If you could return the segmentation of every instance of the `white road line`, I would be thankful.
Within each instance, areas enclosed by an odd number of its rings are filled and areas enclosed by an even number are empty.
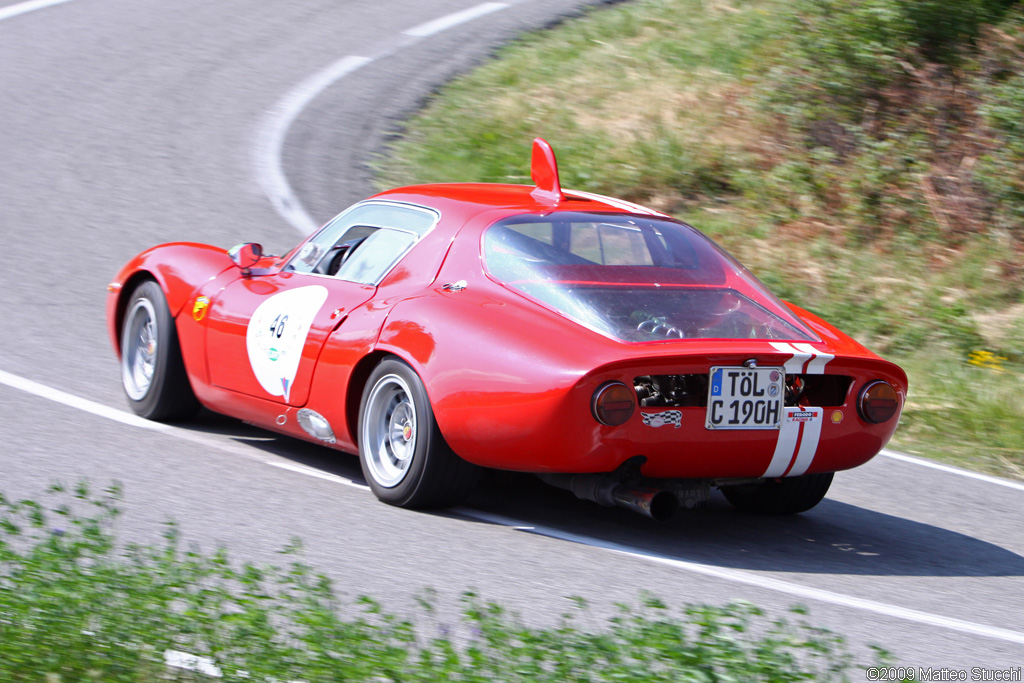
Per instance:
[[[608,541],[545,527],[532,526],[526,522],[471,509],[455,508],[454,512],[473,518],[558,539],[582,544],[704,575],[797,596],[962,632],[1024,644],[1024,633],[965,621],[800,585],[752,573],[652,554]],[[304,466],[268,460],[253,454],[249,448],[241,444],[231,444],[180,428],[144,420],[132,414],[97,403],[0,370],[0,383],[21,391],[127,425],[157,431],[188,441],[253,459],[268,465],[364,490],[369,488],[359,482]],[[969,472],[939,466],[939,470],[974,476]],[[982,480],[1000,484],[1009,483],[995,478],[979,475]]]
[[[251,448],[241,443],[227,441],[171,425],[148,420],[131,413],[104,405],[21,377],[0,369],[0,383],[36,396],[101,417],[130,426],[160,432],[202,446],[242,456],[268,465],[364,490],[369,490],[368,486],[347,478],[292,463],[268,460],[255,454]]]
[[[425,23],[402,32],[406,35],[421,38],[429,37],[453,27],[508,7],[507,3],[486,2],[465,10],[456,12]]]
[[[631,547],[593,537],[582,535],[542,526],[530,526],[525,522],[502,516],[464,508],[457,508],[452,511],[465,516],[560,540],[568,541],[722,580],[735,582],[813,600],[952,630],[1020,644],[1024,644],[1024,633],[929,613],[784,581],[760,574],[678,559],[640,551]]]
[[[266,464],[277,465],[275,461],[267,459],[256,454],[251,447],[234,441],[228,441],[180,427],[148,420],[129,412],[107,406],[21,377],[0,369],[0,384],[5,385],[54,402],[123,424],[161,433],[208,448],[214,449],[240,456]]]
[[[941,464],[936,462],[899,453],[888,450],[883,450],[880,455],[897,460],[977,480],[1018,490],[1024,491],[1024,484],[1010,480],[974,472],[956,467]]]
[[[0,21],[33,11],[64,3],[71,0],[29,0],[29,1],[9,6],[4,8],[0,8]]]
[[[341,476],[328,473],[312,468],[285,462],[265,461],[266,464],[309,476],[341,484],[355,488],[368,491],[370,490],[369,486]]]
[[[258,181],[277,212],[303,235],[311,234],[319,224],[309,215],[294,192],[283,171],[282,155],[285,139],[292,123],[315,98],[333,83],[371,62],[372,58],[356,56],[346,56],[301,83],[284,97],[274,108],[266,118],[257,137],[255,153],[255,163]]]
[[[419,25],[404,32],[405,42],[392,44],[372,57],[350,55],[342,58],[302,82],[282,98],[265,117],[257,133],[254,146],[254,164],[257,180],[277,212],[304,237],[319,227],[319,223],[310,216],[295,193],[284,172],[282,160],[284,142],[291,126],[304,109],[319,95],[329,87],[346,76],[385,56],[455,26],[508,7],[516,3],[485,2],[470,8]]]
[[[128,412],[110,407],[30,380],[5,371],[0,370],[0,383],[45,399],[131,426],[157,431],[170,431],[171,427],[164,424],[150,421]]]

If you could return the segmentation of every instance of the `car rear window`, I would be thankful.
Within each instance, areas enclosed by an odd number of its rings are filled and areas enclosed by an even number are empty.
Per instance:
[[[642,342],[692,338],[816,340],[815,336],[748,271],[695,228],[666,219],[617,214],[558,212],[544,215],[531,214],[507,218],[489,227],[484,238],[484,260],[490,277],[602,334],[625,341]]]

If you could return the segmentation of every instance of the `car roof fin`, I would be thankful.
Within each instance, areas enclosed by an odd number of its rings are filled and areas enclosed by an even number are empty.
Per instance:
[[[531,169],[531,178],[537,187],[530,193],[538,202],[554,206],[560,203],[564,198],[560,184],[556,159],[552,148],[548,142],[541,138],[535,138],[533,142]]]

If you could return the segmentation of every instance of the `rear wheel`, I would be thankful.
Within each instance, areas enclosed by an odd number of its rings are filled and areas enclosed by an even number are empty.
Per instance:
[[[386,359],[380,363],[370,376],[361,401],[359,423],[359,451],[362,471],[371,489],[378,499],[392,505],[408,508],[448,507],[464,500],[476,485],[480,475],[480,469],[458,457],[448,446],[438,428],[423,383],[412,368],[398,359]]]
[[[721,491],[733,506],[744,512],[759,514],[791,514],[803,512],[816,506],[825,496],[833,479],[833,473],[821,473],[774,480],[767,480],[757,484],[730,486],[722,486]]]
[[[159,421],[169,421],[189,418],[197,412],[199,404],[193,393],[183,364],[176,329],[164,295],[159,285],[153,281],[144,281],[133,291],[127,305],[121,329],[121,356],[122,384],[134,412],[143,417]]]

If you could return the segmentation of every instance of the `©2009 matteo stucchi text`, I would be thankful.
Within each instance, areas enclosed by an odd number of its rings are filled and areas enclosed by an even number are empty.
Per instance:
[[[888,682],[917,681],[929,682],[934,681],[979,681],[1022,682],[1022,667],[1010,668],[996,668],[974,667],[967,669],[921,667],[872,667],[865,670],[867,681],[884,681]]]

